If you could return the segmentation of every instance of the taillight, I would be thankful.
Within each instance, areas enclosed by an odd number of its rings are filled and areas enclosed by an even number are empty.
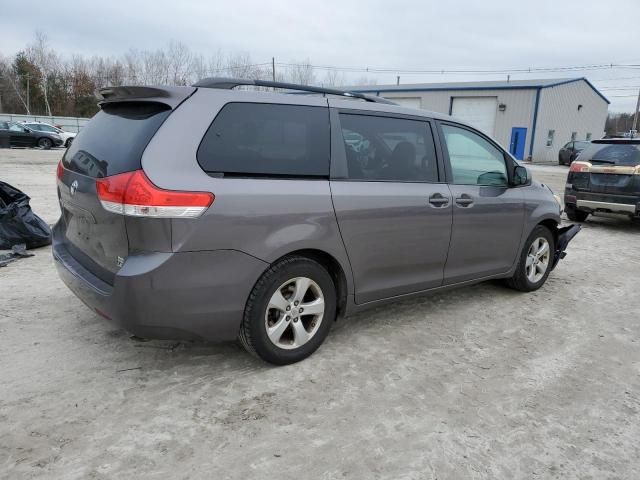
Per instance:
[[[575,161],[571,163],[569,171],[572,172],[580,173],[589,172],[592,165],[588,162],[580,161]]]
[[[64,174],[64,168],[61,161],[60,161],[57,166],[57,169],[56,176],[58,180],[61,180]]]
[[[213,194],[208,192],[189,192],[160,189],[151,182],[142,170],[138,170],[108,177],[96,179],[96,191],[104,209],[113,213],[132,216],[147,217],[176,218],[194,218],[200,216],[213,202],[215,198]]]

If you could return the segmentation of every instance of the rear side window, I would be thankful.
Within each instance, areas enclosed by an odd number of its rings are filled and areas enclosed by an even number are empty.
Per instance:
[[[197,153],[198,164],[208,173],[244,176],[325,177],[329,176],[330,143],[329,108],[290,105],[242,103],[230,103],[223,107],[205,134]]]
[[[437,161],[432,133],[428,122],[388,117],[352,114],[340,114],[340,121],[347,162],[348,178],[354,180],[422,182],[437,182]]]
[[[91,177],[99,178],[140,169],[142,155],[150,140],[170,113],[170,107],[164,104],[153,102],[121,102],[123,103],[104,104],[102,108],[80,132],[65,153],[62,162],[66,168]]]
[[[594,164],[607,164],[623,166],[633,166],[640,165],[640,144],[599,144],[593,143],[583,150],[579,157],[580,161],[588,161]]]

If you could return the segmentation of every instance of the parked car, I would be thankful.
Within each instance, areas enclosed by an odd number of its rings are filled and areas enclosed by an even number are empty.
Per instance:
[[[560,227],[560,202],[546,186],[533,181],[528,171],[492,139],[466,124],[443,115],[396,106],[383,99],[355,93],[263,81],[208,78],[190,87],[113,87],[102,91],[101,111],[80,132],[57,168],[57,188],[62,214],[53,231],[53,253],[58,272],[69,288],[99,315],[142,337],[229,340],[238,338],[248,351],[275,365],[298,361],[316,351],[337,317],[410,296],[500,278],[517,291],[534,291],[542,286],[580,226]],[[241,85],[285,88],[334,95],[330,98],[231,89]],[[355,151],[353,132],[363,137]]]
[[[570,165],[585,148],[589,145],[590,141],[571,141],[566,144],[559,150],[558,159],[560,165]]]
[[[632,139],[611,139],[593,140],[589,147],[585,149],[571,165],[567,179],[565,191],[565,210],[570,220],[582,222],[586,220],[589,215],[604,212],[622,214],[632,217],[640,217],[640,138]]]
[[[0,121],[0,132],[9,135],[10,145],[17,147],[38,147],[44,149],[49,149],[55,146],[61,146],[63,142],[62,138],[56,133],[46,132],[33,130],[26,126],[13,122]]]
[[[46,132],[58,134],[62,139],[64,146],[68,148],[77,134],[73,132],[69,132],[55,126],[46,123],[38,122],[23,122],[22,125],[26,126],[26,127],[36,131]]]

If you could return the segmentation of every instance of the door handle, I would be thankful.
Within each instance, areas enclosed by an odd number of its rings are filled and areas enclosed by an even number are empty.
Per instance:
[[[429,202],[432,206],[437,207],[446,207],[449,203],[449,198],[445,197],[439,193],[434,193],[436,194],[432,194],[429,198]]]
[[[466,194],[462,194],[461,196],[455,199],[455,202],[458,206],[463,207],[467,207],[471,206],[474,202],[473,198]]]

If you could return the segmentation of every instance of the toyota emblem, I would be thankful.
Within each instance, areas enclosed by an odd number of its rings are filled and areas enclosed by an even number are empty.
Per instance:
[[[78,186],[78,182],[79,181],[75,180],[71,183],[70,188],[70,192],[71,196],[74,196],[77,190]]]

